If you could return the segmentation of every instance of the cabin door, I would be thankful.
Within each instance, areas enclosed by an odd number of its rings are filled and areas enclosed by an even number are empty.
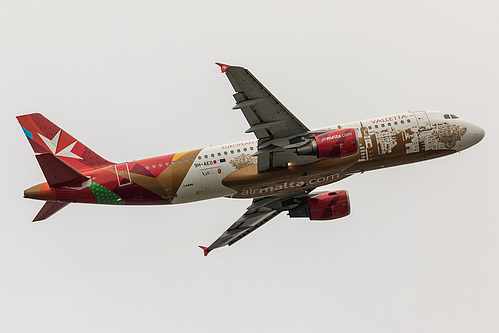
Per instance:
[[[418,111],[412,113],[415,115],[418,125],[419,130],[420,132],[423,131],[431,130],[432,128],[431,124],[427,115],[425,111]]]

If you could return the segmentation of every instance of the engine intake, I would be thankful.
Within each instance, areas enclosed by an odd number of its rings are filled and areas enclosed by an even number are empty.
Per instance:
[[[325,133],[312,137],[308,143],[300,147],[296,148],[296,155],[312,155],[322,159],[333,159],[351,156],[357,154],[358,150],[358,142],[355,130],[354,128],[346,128]]]
[[[348,192],[344,190],[329,192],[310,196],[296,207],[289,210],[289,215],[291,218],[302,217],[309,217],[310,220],[331,220],[344,217],[350,214],[350,206]]]

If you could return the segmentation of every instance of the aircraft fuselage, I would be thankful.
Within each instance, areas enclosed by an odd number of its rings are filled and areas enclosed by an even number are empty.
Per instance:
[[[351,156],[333,159],[317,159],[310,164],[310,156],[306,163],[273,168],[259,173],[257,169],[257,159],[254,155],[257,151],[258,140],[252,140],[116,164],[111,163],[102,167],[81,172],[89,180],[72,186],[50,187],[46,182],[25,190],[25,197],[41,200],[101,204],[151,205],[184,203],[218,197],[252,198],[311,189],[336,182],[356,173],[392,166],[417,162],[451,154],[473,146],[483,138],[485,132],[479,126],[442,112],[410,112],[321,128],[313,131],[321,132],[349,128],[354,129],[358,144],[357,153]],[[71,157],[59,156],[62,161]]]

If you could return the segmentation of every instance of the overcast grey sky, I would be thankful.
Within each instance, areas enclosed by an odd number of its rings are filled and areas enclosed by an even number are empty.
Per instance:
[[[497,1],[250,1],[0,1],[0,119],[3,148],[0,237],[0,330],[7,332],[329,332],[499,332],[499,251],[497,151],[498,140],[495,127],[499,122],[499,22]],[[239,243],[203,257],[198,245],[208,245],[241,215],[250,201],[219,199],[185,205],[149,207],[71,205],[43,223],[30,223],[43,203],[22,198],[23,189],[45,180],[14,116],[38,111],[106,158],[118,162],[253,138],[240,111],[233,111],[232,88],[215,61],[247,67],[309,128],[422,109],[452,112],[485,128],[485,140],[469,150],[441,159],[357,175],[325,188],[349,190],[353,213],[346,218],[328,223],[312,223],[305,219],[289,219],[284,213]]]

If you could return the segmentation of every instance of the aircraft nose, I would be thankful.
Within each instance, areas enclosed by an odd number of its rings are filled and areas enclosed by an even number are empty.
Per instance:
[[[485,132],[484,129],[477,125],[475,125],[475,143],[477,143],[481,141],[484,137],[485,136]]]

